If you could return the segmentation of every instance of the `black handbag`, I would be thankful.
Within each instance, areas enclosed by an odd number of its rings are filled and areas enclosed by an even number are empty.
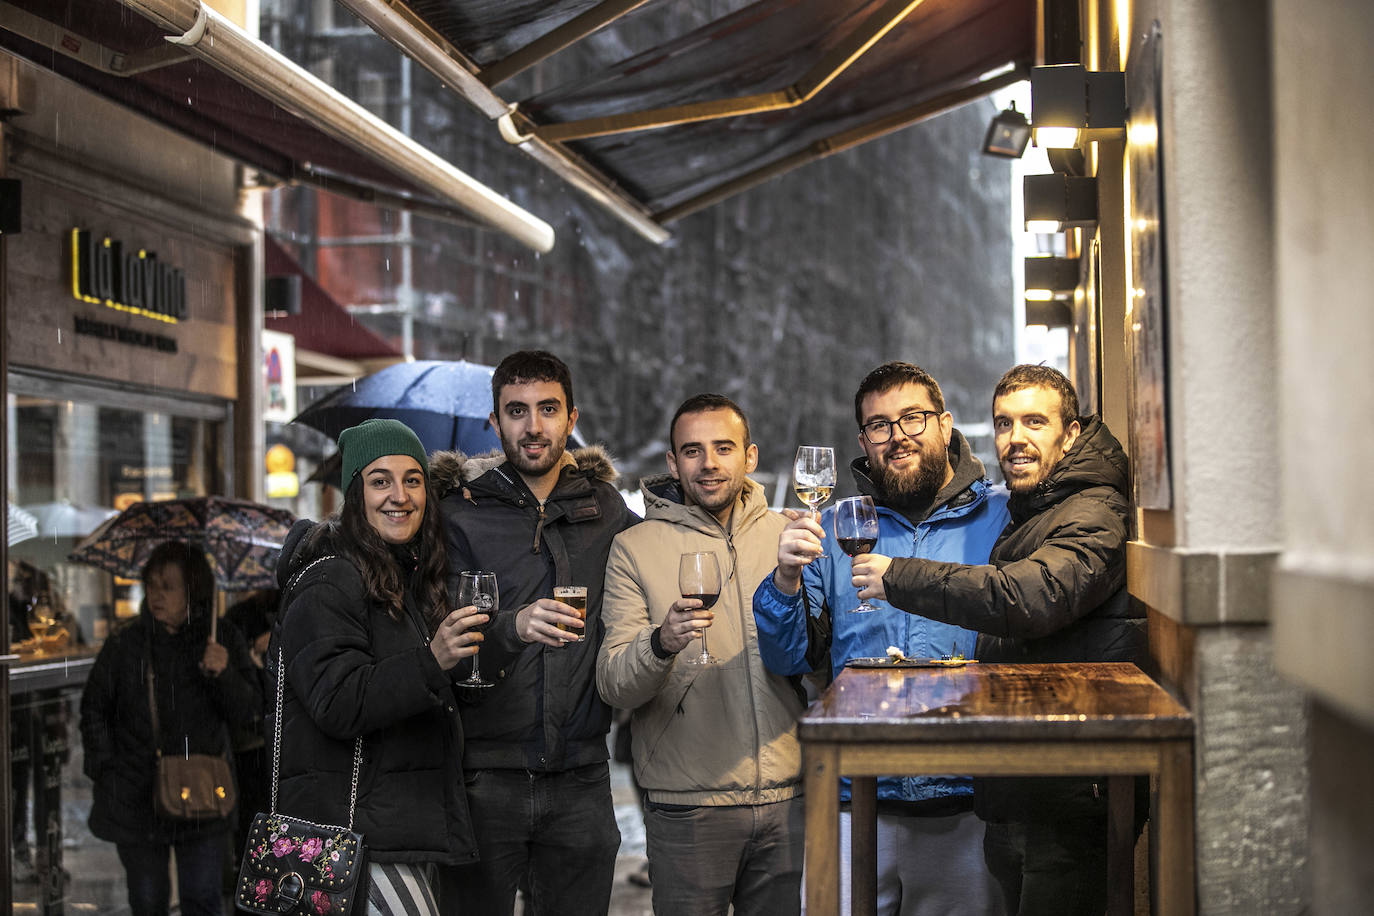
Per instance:
[[[348,916],[365,913],[368,887],[366,852],[363,836],[352,829],[362,751],[362,736],[355,739],[347,826],[323,825],[282,813],[277,810],[285,669],[283,654],[278,646],[270,812],[255,814],[243,854],[234,896],[237,909],[263,916]],[[293,580],[292,585],[309,569],[309,565]]]

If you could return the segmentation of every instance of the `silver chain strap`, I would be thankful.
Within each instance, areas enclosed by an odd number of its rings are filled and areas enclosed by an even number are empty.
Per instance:
[[[285,671],[283,651],[279,640],[277,664],[271,796],[271,814],[276,816],[280,763],[281,735],[282,726]],[[352,830],[355,810],[362,753],[362,735],[355,738],[347,829]],[[287,586],[287,596],[310,569],[318,564],[335,557],[331,555],[316,559],[300,571]]]

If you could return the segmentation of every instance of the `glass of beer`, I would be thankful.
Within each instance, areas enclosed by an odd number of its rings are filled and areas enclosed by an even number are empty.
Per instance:
[[[587,610],[587,588],[583,586],[556,586],[553,596],[556,600],[568,605],[574,609],[579,617],[585,622]],[[558,629],[575,634],[580,639],[583,634],[572,628],[562,623],[555,624]]]

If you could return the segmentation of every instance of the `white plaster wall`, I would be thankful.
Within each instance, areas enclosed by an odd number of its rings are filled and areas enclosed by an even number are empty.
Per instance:
[[[1276,263],[1281,353],[1278,435],[1282,450],[1284,515],[1287,532],[1284,566],[1374,583],[1374,477],[1368,464],[1374,452],[1374,3],[1343,0],[1274,0],[1277,259]]]
[[[1132,48],[1155,15],[1161,21],[1164,49],[1162,148],[1165,172],[1170,407],[1175,533],[1178,546],[1204,550],[1274,549],[1279,543],[1280,515],[1275,493],[1277,458],[1275,412],[1277,398],[1272,279],[1268,43],[1266,17],[1252,0],[1161,0],[1156,4],[1139,3],[1133,14]]]

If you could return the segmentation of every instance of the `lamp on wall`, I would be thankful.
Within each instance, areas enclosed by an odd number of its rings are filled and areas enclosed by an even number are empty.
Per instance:
[[[1081,64],[1057,64],[1034,67],[1031,72],[1032,124],[1036,145],[1048,148],[1075,148],[1086,142],[1125,137],[1125,73],[1088,71]]]
[[[984,154],[1013,158],[1021,158],[1028,144],[1031,133],[1030,125],[1024,114],[1018,111],[1013,101],[1008,108],[995,115],[992,119],[986,133],[982,150]]]
[[[1027,302],[1048,302],[1072,297],[1079,280],[1079,260],[1072,258],[1045,256],[1024,258],[1024,296]]]
[[[278,318],[299,315],[301,308],[301,295],[302,287],[300,275],[275,275],[266,277],[264,295],[264,316]]]
[[[1071,328],[1073,323],[1072,318],[1072,307],[1070,302],[1058,300],[1044,302],[1026,301],[1025,306],[1025,325],[1030,326],[1039,325],[1051,328]]]
[[[1092,226],[1098,221],[1096,178],[1076,177],[1056,174],[1026,175],[1023,181],[1023,210],[1026,230],[1033,232],[1054,233],[1070,228]]]

